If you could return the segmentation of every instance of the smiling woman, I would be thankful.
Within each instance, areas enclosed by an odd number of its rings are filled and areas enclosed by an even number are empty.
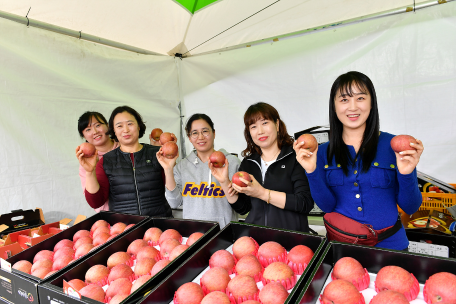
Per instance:
[[[177,164],[175,163],[179,155],[172,159],[164,158],[162,148],[157,154],[158,160],[164,169],[166,180],[166,196],[171,206],[175,208],[182,205],[184,218],[217,221],[222,228],[231,221],[237,219],[236,216],[227,200],[226,195],[220,184],[225,180],[218,180],[220,183],[212,182],[211,174],[216,178],[223,170],[228,176],[228,164],[230,168],[229,174],[233,175],[237,170],[239,166],[239,162],[238,158],[228,153],[224,149],[218,150],[226,156],[225,162],[226,166],[221,168],[214,168],[209,161],[210,155],[215,151],[214,147],[215,131],[213,121],[205,114],[199,113],[191,116],[188,120],[185,128],[189,140],[192,144],[195,150],[191,152],[187,157]]]
[[[234,210],[241,214],[249,213],[246,222],[255,224],[305,232],[309,231],[307,215],[314,206],[305,172],[296,159],[296,155],[292,147],[293,139],[287,132],[286,125],[280,118],[278,111],[268,103],[260,102],[250,106],[244,116],[245,129],[244,134],[248,146],[243,152],[244,157],[238,171],[244,171],[250,174],[252,182],[239,178],[248,186],[242,187],[230,182],[227,171],[223,174],[214,175],[219,181],[225,193],[229,193],[228,200]]]
[[[416,168],[424,147],[420,140],[408,150],[397,153],[392,150],[390,142],[394,135],[379,131],[379,117],[376,93],[372,82],[367,76],[359,72],[352,71],[339,76],[332,85],[329,99],[330,141],[320,146],[312,153],[306,149],[301,149],[304,143],[295,143],[294,147],[299,162],[306,171],[312,193],[316,203],[329,217],[340,219],[332,223],[340,231],[339,224],[347,218],[368,226],[372,229],[385,231],[376,246],[391,249],[402,250],[408,247],[407,237],[399,219],[397,205],[408,214],[413,214],[421,204],[421,194],[418,187]],[[328,239],[343,241],[328,233]]]
[[[100,207],[109,197],[109,210],[117,212],[153,216],[172,217],[171,210],[166,200],[164,193],[165,184],[162,175],[163,170],[156,157],[158,147],[139,143],[139,139],[145,134],[146,127],[139,113],[127,106],[115,108],[109,120],[109,128],[108,133],[115,141],[121,143],[119,147],[105,154],[103,158],[98,161],[97,155],[85,159],[81,152],[76,152],[80,162],[86,173],[85,194],[87,202],[94,208]]]
[[[86,142],[93,144],[95,146],[99,159],[106,153],[118,147],[120,145],[108,136],[108,124],[105,118],[101,113],[88,111],[81,115],[78,120],[78,129],[80,136],[86,140]],[[83,191],[85,191],[86,172],[80,164],[79,169],[79,174]],[[109,211],[109,205],[107,200],[101,207],[93,209],[97,212],[102,211]],[[81,149],[78,145],[76,152],[77,152]]]

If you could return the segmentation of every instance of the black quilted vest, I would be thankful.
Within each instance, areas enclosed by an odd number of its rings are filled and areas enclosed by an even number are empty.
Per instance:
[[[109,207],[111,211],[123,213],[165,217],[172,217],[171,209],[165,197],[165,187],[162,175],[162,168],[156,157],[156,153],[160,148],[143,143],[143,148],[134,154],[134,168],[129,153],[122,152],[119,147],[103,155],[103,168],[109,180],[110,189],[109,192]]]

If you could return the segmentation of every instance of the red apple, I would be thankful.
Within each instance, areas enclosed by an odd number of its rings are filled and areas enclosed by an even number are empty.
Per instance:
[[[361,299],[363,296],[356,288],[353,284],[347,281],[343,280],[334,280],[329,283],[325,288],[321,296],[320,301],[321,304],[347,303],[362,303]]]
[[[157,128],[153,129],[151,133],[151,137],[156,141],[159,141],[160,139],[160,137],[163,132],[160,128]]]
[[[172,159],[176,157],[178,153],[178,147],[174,142],[170,141],[169,141],[164,144],[163,144],[162,148],[163,154],[165,158]]]
[[[247,185],[238,178],[242,178],[250,182],[251,180],[251,179],[250,175],[246,172],[241,171],[235,173],[232,178],[232,182],[241,187],[246,187]]]
[[[425,284],[423,292],[426,303],[438,304],[439,303],[456,303],[456,275],[446,272],[439,272],[429,277]]]
[[[83,157],[90,157],[94,155],[96,150],[95,146],[93,144],[86,142],[87,143],[83,143],[79,146],[81,151],[82,151],[84,155]]]
[[[168,132],[165,132],[161,134],[159,138],[160,144],[163,145],[167,142],[172,141],[173,139],[172,134]]]
[[[211,154],[209,159],[215,168],[220,168],[224,166],[226,157],[225,156],[223,153],[224,152],[216,151]]]
[[[393,150],[397,153],[403,151],[415,149],[414,147],[410,146],[410,142],[415,144],[417,143],[415,138],[409,135],[398,135],[394,137],[393,138],[390,143]]]
[[[304,145],[300,148],[306,149],[313,153],[316,149],[318,145],[318,143],[315,137],[311,134],[303,134],[297,139],[298,143],[304,142]]]

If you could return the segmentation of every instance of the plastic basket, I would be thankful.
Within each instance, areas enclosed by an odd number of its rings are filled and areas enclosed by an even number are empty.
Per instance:
[[[456,205],[456,194],[444,193],[428,193],[422,192],[422,203],[419,210],[436,210],[442,212],[446,214],[451,215],[449,211],[444,206],[451,207]],[[399,213],[404,211],[398,206]]]
[[[421,206],[418,210],[437,210],[446,214],[450,214],[446,208],[444,206],[451,207],[455,205],[456,205],[456,194],[442,193],[422,193],[423,201]]]

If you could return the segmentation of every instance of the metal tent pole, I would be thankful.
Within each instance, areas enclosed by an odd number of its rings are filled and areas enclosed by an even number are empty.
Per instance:
[[[2,18],[17,22],[25,25],[34,27],[77,38],[96,43],[132,52],[148,55],[157,55],[164,56],[162,54],[139,48],[118,42],[111,40],[92,35],[78,31],[72,30],[47,23],[21,16],[2,11],[0,11],[0,18]]]

